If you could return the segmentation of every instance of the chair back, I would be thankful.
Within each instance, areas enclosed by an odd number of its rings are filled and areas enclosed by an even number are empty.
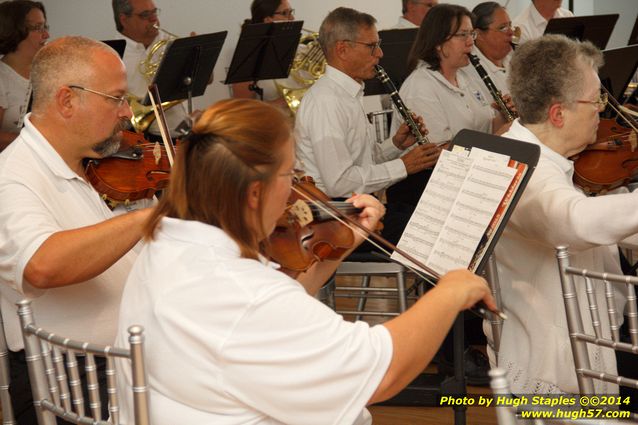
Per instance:
[[[39,425],[56,425],[56,416],[75,424],[116,425],[120,423],[119,398],[116,381],[115,358],[129,358],[132,368],[132,385],[135,425],[146,425],[150,423],[149,415],[148,392],[143,353],[143,328],[136,325],[129,327],[129,348],[120,348],[73,340],[51,333],[35,325],[30,301],[25,300],[18,302],[18,314],[20,319],[29,375],[37,418]],[[96,365],[96,357],[106,358],[106,376],[108,400],[101,400]],[[84,355],[86,385],[81,381],[77,358]],[[102,418],[101,409],[103,403],[108,403],[109,418]],[[85,405],[84,394],[88,395],[88,413]]]
[[[0,406],[2,410],[2,425],[15,425],[15,422],[9,389],[10,383],[10,372],[9,355],[2,316],[2,312],[0,310]]]
[[[565,307],[567,323],[580,394],[595,394],[594,379],[632,388],[638,388],[638,380],[592,368],[588,352],[588,344],[594,345],[632,354],[638,359],[638,310],[636,300],[637,277],[618,274],[607,273],[577,268],[570,265],[568,247],[560,246],[556,250]],[[624,284],[627,295],[627,304],[625,308],[630,341],[626,342],[621,339],[620,329],[621,324],[618,318],[618,308],[614,295],[616,291],[614,284]],[[585,286],[589,314],[582,314],[577,296],[576,284]],[[605,295],[605,305],[600,306],[595,294],[595,288],[603,284]],[[606,313],[610,330],[603,329],[601,318]],[[574,276],[583,277],[575,281]],[[632,418],[637,419],[638,415],[633,414]],[[587,322],[588,326],[583,325]]]

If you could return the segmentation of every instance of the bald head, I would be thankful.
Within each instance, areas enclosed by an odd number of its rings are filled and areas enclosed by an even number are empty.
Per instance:
[[[103,43],[82,36],[68,36],[50,42],[37,53],[32,64],[31,79],[33,90],[33,111],[35,115],[44,108],[49,102],[53,100],[58,90],[61,86],[73,84],[91,86],[93,81],[99,78],[101,73],[109,72],[107,68],[98,65],[98,59],[106,57],[121,62],[116,52],[110,47]]]

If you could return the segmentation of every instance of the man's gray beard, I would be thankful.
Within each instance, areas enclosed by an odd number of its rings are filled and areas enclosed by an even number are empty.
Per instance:
[[[91,149],[102,158],[107,157],[114,154],[119,150],[122,138],[121,131],[125,128],[125,124],[126,123],[122,122],[115,128],[112,135],[108,138],[103,141],[96,144]]]

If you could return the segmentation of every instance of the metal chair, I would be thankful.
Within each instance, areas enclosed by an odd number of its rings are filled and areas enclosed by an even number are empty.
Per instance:
[[[592,271],[570,266],[568,248],[560,245],[556,250],[565,307],[567,322],[573,354],[578,385],[581,394],[595,394],[594,379],[633,388],[638,388],[638,380],[610,373],[605,370],[593,370],[588,353],[588,344],[604,347],[633,354],[638,359],[638,310],[636,302],[636,287],[638,283],[638,277]],[[613,283],[624,284],[627,292],[627,304],[625,311],[628,321],[630,342],[622,342],[620,334],[620,324],[617,318],[618,309],[615,301]],[[589,317],[581,312],[578,300],[574,275],[584,278],[577,281],[579,285],[584,284],[587,295]],[[594,294],[596,285],[604,285],[605,293],[605,305],[600,307]],[[610,328],[604,331],[601,322],[601,315],[607,312]],[[585,331],[584,320],[592,324],[586,328],[592,331]],[[633,414],[631,419],[638,419],[638,415]]]
[[[9,355],[7,343],[4,331],[4,325],[2,317],[2,313],[0,310],[0,405],[2,409],[2,425],[15,425],[15,422],[9,389],[10,385],[10,374]]]
[[[368,253],[354,253],[340,264],[336,272],[336,276],[361,276],[361,286],[349,286],[341,285],[334,287],[333,298],[352,298],[357,299],[357,308],[353,310],[345,310],[337,309],[337,313],[347,315],[354,315],[357,321],[364,316],[397,316],[407,309],[406,268],[400,264],[391,262],[385,262]],[[397,311],[366,310],[367,299],[396,299],[398,307]],[[371,287],[371,279],[376,276],[393,277],[395,281],[395,287]]]
[[[38,327],[34,321],[30,301],[24,300],[18,303],[18,314],[20,319],[27,363],[37,418],[39,425],[56,425],[56,416],[75,424],[116,425],[120,423],[119,414],[119,398],[117,390],[115,363],[115,358],[125,358],[130,360],[132,369],[132,385],[135,425],[150,425],[148,393],[143,355],[143,327],[135,325],[128,328],[130,348],[119,348],[72,340],[56,335]],[[94,357],[106,357],[106,375],[108,400],[100,400],[98,378]],[[86,388],[82,388],[83,384],[80,379],[77,360],[77,356],[85,356]],[[107,402],[110,418],[101,418],[101,404]],[[86,415],[83,390],[88,394],[90,412]]]

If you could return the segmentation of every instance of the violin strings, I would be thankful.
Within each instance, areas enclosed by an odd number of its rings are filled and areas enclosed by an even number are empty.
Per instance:
[[[618,115],[624,119],[628,126],[629,126],[635,131],[633,132],[638,132],[637,126],[638,125],[629,114],[625,114],[620,108],[621,105],[619,103],[611,94],[603,84],[601,87],[607,94],[610,101],[608,104]]]
[[[309,196],[294,186],[291,186],[293,190],[306,199],[318,208],[322,210],[339,222],[357,233],[382,252],[389,257],[391,257],[391,253],[375,241],[364,231],[347,223],[339,217],[332,211]],[[432,277],[428,276],[417,269],[410,264],[405,263],[400,263],[433,287],[435,287],[436,283],[432,281]]]

